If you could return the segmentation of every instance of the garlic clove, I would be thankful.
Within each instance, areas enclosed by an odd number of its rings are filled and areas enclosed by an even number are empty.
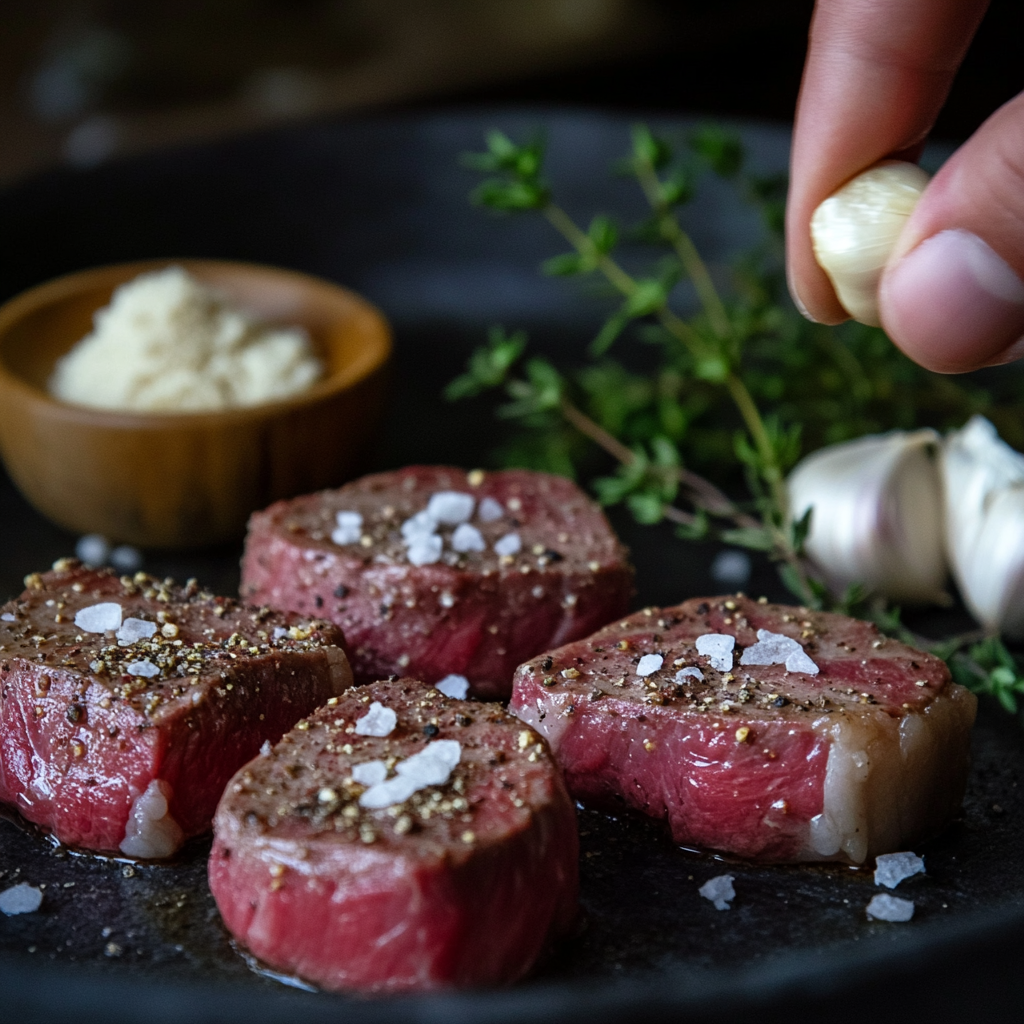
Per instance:
[[[982,416],[974,416],[962,430],[951,433],[943,444],[940,461],[946,516],[946,539],[948,558],[965,604],[982,625],[1014,639],[1024,638],[1024,457],[1000,439],[994,426]]]
[[[819,205],[812,216],[811,233],[815,258],[830,278],[840,302],[853,318],[871,326],[880,326],[878,306],[878,284],[901,231],[930,179],[916,164],[886,159],[852,179]]]
[[[931,429],[870,436],[820,449],[800,462],[787,480],[791,514],[796,520],[813,507],[805,550],[834,594],[841,594],[850,584],[860,583],[870,591],[895,600],[920,603],[945,601],[943,586],[947,573],[944,553],[941,486],[934,455],[939,436]]]

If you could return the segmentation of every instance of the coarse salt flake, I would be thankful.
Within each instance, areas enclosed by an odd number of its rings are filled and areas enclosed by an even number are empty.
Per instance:
[[[879,855],[876,859],[876,869],[874,875],[875,884],[892,889],[905,879],[917,874],[925,872],[924,860],[912,852],[898,852]]]
[[[274,641],[278,641],[288,636],[288,629],[282,626],[278,626],[273,629],[272,638]]]
[[[42,904],[43,896],[41,890],[26,883],[19,883],[0,892],[0,912],[8,916],[36,912]]]
[[[730,902],[737,896],[733,885],[734,875],[720,875],[710,879],[699,888],[699,894],[704,898],[712,902],[718,911],[730,910]]]
[[[757,632],[758,642],[744,650],[740,660],[741,665],[765,665],[785,664],[787,671],[816,675],[819,671],[818,667],[794,638],[760,629]]]
[[[478,516],[481,521],[486,522],[493,522],[503,517],[505,511],[501,504],[491,497],[487,496],[482,499],[478,507]]]
[[[416,514],[403,522],[400,529],[404,544],[409,545],[421,538],[435,534],[438,527],[437,521],[424,510]]]
[[[696,641],[696,647],[699,654],[708,658],[711,667],[722,672],[729,672],[733,666],[733,650],[735,646],[735,637],[727,634],[705,634],[698,637]]]
[[[119,645],[126,646],[138,640],[151,638],[157,631],[156,623],[134,617],[129,617],[123,621],[116,634]]]
[[[494,543],[494,552],[500,556],[510,556],[514,555],[520,551],[522,546],[521,539],[517,533],[508,533]]]
[[[371,787],[383,782],[387,777],[387,768],[384,760],[374,760],[354,765],[351,770],[352,778],[357,784],[367,787]]]
[[[12,613],[6,612],[0,615],[0,620],[8,622],[12,622],[16,621],[16,616]]]
[[[485,550],[486,546],[483,536],[477,528],[468,523],[461,523],[452,534],[451,543],[452,549],[459,553],[476,552],[481,552]]]
[[[440,560],[443,548],[442,537],[435,535],[417,537],[409,546],[407,550],[408,561],[413,565],[418,567],[430,564],[434,564]]]
[[[116,602],[103,602],[80,609],[76,614],[74,622],[76,627],[86,632],[93,633],[103,633],[109,630],[117,630],[122,624],[122,607]]]
[[[905,922],[912,919],[915,907],[914,902],[886,894],[878,894],[873,897],[866,908],[867,916],[876,920],[891,922]]]
[[[432,494],[428,502],[426,513],[440,524],[454,526],[467,522],[471,517],[476,503],[474,497],[465,493],[450,491],[443,491]]]
[[[370,705],[366,714],[355,722],[355,734],[378,737],[388,736],[394,729],[397,723],[397,717],[396,712],[377,701],[373,701]]]
[[[465,699],[469,689],[469,680],[464,676],[456,674],[450,674],[435,684],[435,688],[446,696],[457,699]]]
[[[337,511],[336,516],[336,528],[332,531],[331,539],[334,544],[341,546],[356,543],[360,540],[362,534],[363,518],[360,513],[352,511]]]
[[[419,790],[435,785],[442,785],[447,782],[452,771],[461,758],[461,744],[452,740],[438,740],[427,744],[423,750],[400,762],[395,766],[396,776],[373,785],[362,794],[359,800],[359,805],[369,809],[379,809],[403,802]]]
[[[648,654],[641,657],[637,665],[637,675],[643,677],[648,676],[661,669],[664,662],[663,656],[659,654]]]
[[[704,678],[703,672],[698,668],[694,666],[689,666],[681,669],[676,673],[675,681],[681,683],[687,678],[692,678],[702,682]]]
[[[160,668],[149,659],[144,659],[131,662],[126,665],[125,670],[128,674],[145,678],[152,678],[160,675]]]
[[[260,755],[265,757],[270,755],[272,751],[272,747],[269,740],[264,740],[261,746],[259,751]]]

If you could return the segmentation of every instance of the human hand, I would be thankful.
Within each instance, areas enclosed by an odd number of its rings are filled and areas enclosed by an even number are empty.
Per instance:
[[[791,182],[787,216],[787,256],[791,291],[798,304],[814,319],[831,324],[848,318],[812,252],[809,226],[813,210],[844,182],[883,158],[916,159],[946,95],[989,0],[818,0],[798,107],[791,163]],[[933,177],[903,230],[880,282],[879,301],[882,324],[895,343],[917,362],[938,372],[960,372],[1024,356],[1024,93],[994,113]]]

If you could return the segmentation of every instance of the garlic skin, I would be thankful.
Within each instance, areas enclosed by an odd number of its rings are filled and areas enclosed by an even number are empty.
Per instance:
[[[947,554],[964,603],[981,624],[1012,639],[1024,639],[1024,457],[1000,439],[993,424],[976,414],[964,428],[947,436],[939,459],[945,502]]]
[[[939,474],[933,454],[940,439],[933,430],[867,436],[821,449],[800,461],[787,480],[791,516],[798,520],[810,507],[814,507],[805,551],[822,573],[829,588],[838,596],[851,584],[860,583],[871,592],[906,603],[944,602],[943,585],[947,574],[943,537],[942,496]]]
[[[816,260],[830,278],[840,302],[854,319],[871,326],[879,326],[878,287],[882,273],[904,226],[929,181],[929,175],[915,164],[886,159],[853,178],[817,207],[811,219],[811,237]]]

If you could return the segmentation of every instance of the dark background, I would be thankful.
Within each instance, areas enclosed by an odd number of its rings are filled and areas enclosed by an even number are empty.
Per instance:
[[[88,167],[120,154],[228,135],[288,120],[407,107],[509,103],[574,105],[791,120],[796,98],[813,4],[806,0],[274,0],[3,0],[0,17],[0,185],[61,161]],[[1024,15],[1018,0],[994,0],[935,130],[938,137],[962,140],[990,113],[1024,86],[1018,47]]]

